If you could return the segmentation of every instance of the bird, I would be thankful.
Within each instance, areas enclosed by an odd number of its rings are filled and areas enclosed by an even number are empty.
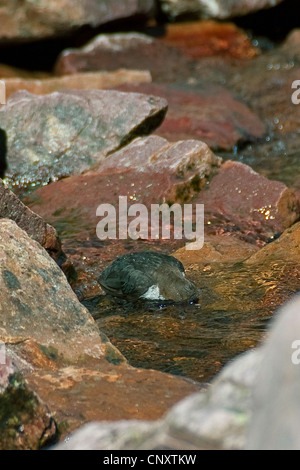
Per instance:
[[[187,301],[194,302],[198,300],[199,292],[194,283],[186,278],[183,264],[179,260],[172,256],[157,252],[147,251],[142,251],[123,255],[116,258],[102,273],[98,281],[105,293],[113,297],[120,298],[131,302],[139,299],[152,300],[171,300],[177,302]]]

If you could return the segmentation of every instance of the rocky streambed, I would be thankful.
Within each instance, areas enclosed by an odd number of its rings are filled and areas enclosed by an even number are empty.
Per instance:
[[[0,67],[1,95],[7,97],[0,106],[0,353],[0,449],[40,449],[55,444],[85,424],[96,421],[107,423],[75,438],[74,447],[125,448],[246,448],[245,431],[251,419],[250,392],[257,383],[254,373],[261,361],[261,345],[265,340],[271,318],[300,290],[300,173],[299,159],[300,109],[297,98],[297,83],[300,79],[300,37],[293,0],[273,1],[214,2],[219,10],[208,8],[209,2],[157,2],[121,2],[74,2],[72,10],[68,1],[61,2],[59,19],[55,13],[60,2],[45,2],[44,9],[36,9],[30,1],[13,8],[5,4],[0,13],[6,26],[0,34],[3,63]],[[201,291],[199,302],[126,302],[106,296],[97,281],[101,273],[118,255],[147,250],[172,255],[182,262],[186,275]],[[138,205],[149,211],[154,204],[204,206],[204,243],[201,249],[186,250],[187,238],[141,236],[101,240],[97,235],[100,204],[120,210],[120,196],[130,206]],[[33,67],[29,59],[33,50],[42,51],[51,51],[48,63],[43,56],[37,56]],[[273,25],[262,35],[258,25],[266,17]],[[190,416],[197,416],[197,426],[189,425]],[[116,234],[123,223],[116,217]],[[174,219],[170,219],[171,236],[175,227]],[[89,432],[100,437],[92,442]],[[27,69],[22,56],[28,54]],[[245,359],[235,358],[246,351]],[[127,222],[135,221],[132,212]]]

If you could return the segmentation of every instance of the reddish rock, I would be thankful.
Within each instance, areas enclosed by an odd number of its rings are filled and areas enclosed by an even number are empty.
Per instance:
[[[24,90],[34,94],[42,95],[57,92],[61,92],[67,89],[90,89],[104,89],[114,87],[124,83],[147,83],[151,82],[151,76],[148,71],[134,70],[123,70],[125,69],[112,72],[100,72],[80,73],[69,76],[40,78],[6,78],[5,81],[7,98],[17,91]]]
[[[227,161],[222,166],[218,173],[212,180],[208,189],[198,195],[197,202],[205,204],[205,212],[207,232],[223,234],[234,232],[247,241],[257,243],[263,243],[269,238],[283,231],[299,219],[300,215],[300,206],[295,194],[281,182],[271,181],[255,172],[248,166],[238,162]]]
[[[252,255],[246,262],[247,265],[269,263],[271,263],[277,260],[283,260],[286,262],[292,262],[299,267],[300,263],[300,223],[297,223],[285,230],[283,234],[277,239],[271,243],[264,247],[255,254]],[[298,274],[299,277],[299,271]]]
[[[48,37],[59,36],[69,33],[84,26],[89,26],[94,27],[115,21],[138,16],[141,18],[146,19],[153,15],[154,7],[154,2],[151,0],[143,0],[143,2],[136,0],[124,0],[121,2],[117,0],[112,0],[101,2],[94,0],[43,0],[38,3],[26,0],[16,6],[9,0],[4,0],[1,5],[0,22],[2,25],[0,37],[3,41],[21,39],[26,40],[39,39]]]
[[[138,33],[119,33],[117,34],[102,34],[96,37],[82,48],[76,49],[68,49],[62,52],[57,61],[55,68],[55,73],[59,75],[73,74],[78,72],[97,71],[114,71],[120,68],[145,70],[149,70],[153,79],[161,81],[174,81],[179,71],[181,78],[189,76],[189,65],[191,60],[187,57],[178,49],[168,45],[156,39],[146,35]]]
[[[17,196],[6,187],[4,183],[0,179],[0,219],[7,218],[12,220],[33,239],[39,243],[44,248],[45,248],[53,259],[60,264],[65,261],[65,256],[61,248],[61,243],[55,229],[50,225],[45,222],[42,218],[27,207],[19,200]]]
[[[206,143],[213,149],[231,149],[239,142],[258,139],[262,137],[265,131],[265,126],[258,116],[251,111],[245,104],[236,100],[228,90],[219,86],[208,85],[189,87],[170,85],[142,84],[140,85],[123,85],[117,88],[122,90],[149,93],[164,97],[168,102],[168,112],[162,124],[157,131],[159,135],[171,141],[187,139],[197,139]]]
[[[167,102],[162,98],[122,92],[111,90],[67,90],[61,94],[57,92],[47,95],[33,95],[25,91],[16,93],[8,99],[6,106],[0,107],[0,127],[7,131],[8,140],[6,180],[11,184],[22,187],[41,185],[71,174],[78,174],[89,168],[103,159],[110,153],[124,145],[138,135],[146,135],[159,126],[165,115],[167,108]]]
[[[218,23],[214,21],[195,21],[197,22],[172,23],[166,25],[166,34],[161,38],[163,42],[176,47],[184,52],[188,56],[194,59],[213,56],[219,56],[240,59],[250,59],[254,57],[258,54],[258,48],[253,46],[248,36],[242,30],[238,28],[232,23]]]

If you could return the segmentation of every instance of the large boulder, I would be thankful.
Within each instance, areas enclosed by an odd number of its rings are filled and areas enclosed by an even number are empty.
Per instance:
[[[0,109],[0,125],[7,133],[7,165],[6,180],[12,184],[15,183],[18,187],[43,184],[67,176],[80,173],[102,160],[109,154],[137,136],[148,134],[161,124],[167,109],[167,101],[158,97],[107,90],[67,90],[61,93],[57,92],[47,95],[33,95],[24,91],[19,92],[9,98],[6,106]]]

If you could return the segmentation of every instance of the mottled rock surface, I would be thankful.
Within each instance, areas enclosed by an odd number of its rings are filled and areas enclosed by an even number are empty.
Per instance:
[[[6,218],[12,220],[33,239],[38,242],[41,246],[47,250],[50,255],[58,264],[62,264],[65,260],[65,256],[61,248],[61,243],[56,231],[52,226],[48,224],[39,216],[32,211],[20,201],[16,195],[6,187],[2,180],[0,180],[0,219]]]
[[[0,333],[2,341],[12,338],[32,338],[49,349],[54,348],[60,354],[70,359],[78,358],[87,355],[98,358],[103,354],[104,348],[101,344],[98,329],[87,311],[78,301],[61,270],[40,245],[32,239],[12,221],[7,219],[1,219],[0,243],[1,273],[1,291],[0,295],[1,313]]]
[[[233,18],[234,17],[244,15],[262,9],[272,7],[282,2],[284,0],[214,0],[210,1],[204,0],[160,0],[162,10],[172,19],[185,15],[197,15],[201,17],[209,17],[219,19]]]
[[[182,51],[186,55],[194,60],[199,58],[216,56],[220,57],[240,59],[244,60],[254,58],[259,52],[259,48],[251,43],[250,39],[243,30],[239,29],[234,23],[222,23],[210,20],[205,21],[190,21],[187,23],[170,23],[166,25],[166,31],[164,35],[160,40],[175,47]]]
[[[177,72],[180,70],[182,75],[187,76],[190,66],[191,60],[182,53],[179,49],[175,48],[147,35],[139,33],[119,33],[117,34],[102,34],[96,37],[82,48],[65,50],[59,57],[55,66],[55,73],[62,75],[73,74],[77,72],[97,71],[101,70],[112,71],[122,68],[130,69],[149,70],[154,80],[165,81],[173,81]]]
[[[124,91],[151,94],[165,98],[168,102],[168,112],[157,132],[160,136],[172,141],[187,139],[197,139],[205,142],[212,150],[231,150],[239,143],[254,141],[264,136],[265,126],[261,119],[243,103],[237,100],[227,88],[202,82],[199,87],[186,85],[170,85],[151,83],[152,84],[129,85],[123,85],[117,88]]]
[[[227,161],[222,166],[218,173],[212,180],[208,189],[199,195],[196,202],[205,204],[205,213],[208,233],[221,233],[231,232],[239,234],[241,238],[249,242],[261,244],[277,234],[282,232],[298,220],[300,216],[300,208],[296,195],[281,182],[268,180],[263,176],[255,172],[248,166],[238,162]]]
[[[158,97],[102,90],[71,90],[61,93],[56,92],[49,95],[33,95],[27,92],[19,92],[9,98],[6,106],[0,109],[0,125],[8,134],[7,170],[6,179],[11,183],[15,183],[18,187],[42,184],[76,173],[80,173],[102,160],[110,153],[137,136],[147,134],[154,130],[162,121],[167,109],[167,102],[163,99]]]
[[[37,2],[26,0],[20,4],[17,0],[6,0],[1,3],[0,21],[3,26],[1,30],[0,40],[4,41],[13,40],[23,40],[38,39],[62,35],[84,26],[89,26],[94,27],[118,20],[125,19],[136,16],[144,17],[144,19],[151,17],[154,9],[154,2],[151,0],[125,0],[121,2],[117,0],[107,0],[103,1],[91,0],[44,0]]]

